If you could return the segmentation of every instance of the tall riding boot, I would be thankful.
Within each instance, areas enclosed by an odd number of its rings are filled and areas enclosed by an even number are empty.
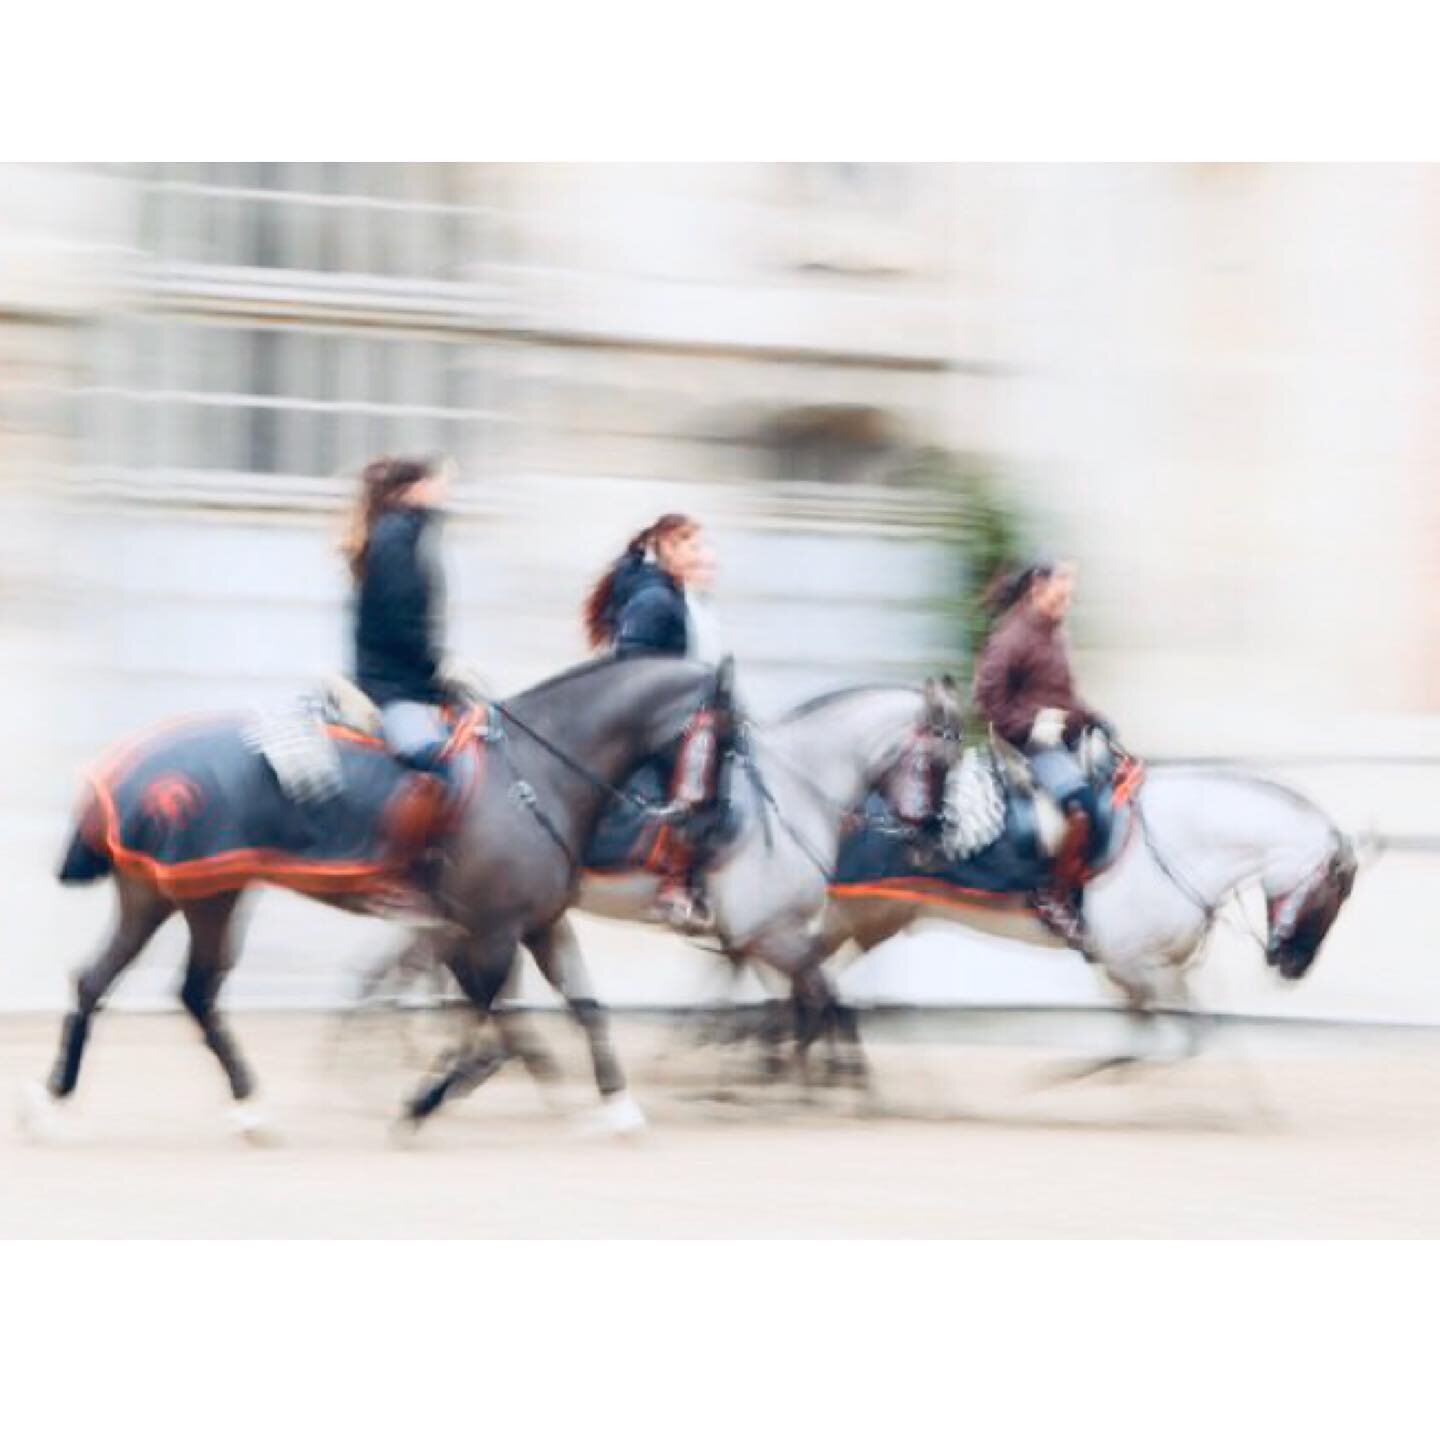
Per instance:
[[[1050,883],[1035,895],[1032,903],[1043,922],[1068,945],[1083,949],[1085,934],[1082,905],[1085,874],[1089,853],[1091,830],[1089,817],[1082,807],[1075,805],[1067,810],[1067,827],[1052,864]]]

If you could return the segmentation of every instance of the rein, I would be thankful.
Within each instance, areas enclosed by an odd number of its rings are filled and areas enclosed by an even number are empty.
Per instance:
[[[1209,928],[1218,918],[1237,932],[1255,941],[1262,951],[1268,953],[1270,944],[1267,938],[1258,933],[1242,909],[1243,925],[1223,913],[1224,899],[1216,903],[1208,902],[1190,882],[1169,863],[1157,845],[1145,814],[1141,797],[1136,794],[1133,804],[1148,851],[1162,873],[1190,902],[1200,909]],[[1308,891],[1315,877],[1327,862],[1323,859],[1280,899],[1282,905],[1293,903],[1296,897]]]
[[[773,849],[772,836],[768,814],[772,811],[776,820],[824,880],[829,881],[831,868],[818,855],[786,816],[764,779],[750,747],[746,746],[738,752],[738,757],[762,803],[761,817],[766,837],[767,849]],[[845,814],[841,807],[836,806],[805,777],[791,767],[794,774],[805,782],[808,788],[820,799],[829,805],[834,813]]]
[[[619,788],[573,757],[521,718],[502,702],[494,701],[489,703],[490,715],[502,717],[563,765],[613,801],[623,805],[643,816],[669,818],[684,808],[671,801],[657,806],[632,791]],[[554,823],[540,807],[535,789],[515,765],[505,741],[507,737],[504,727],[492,718],[480,734],[485,742],[491,744],[512,775],[511,797],[528,811],[567,858],[573,869],[583,869],[583,864]]]
[[[1207,926],[1212,925],[1221,907],[1209,901],[1167,861],[1156,843],[1146,815],[1141,797],[1136,795],[1133,801],[1142,836],[1150,855],[1166,878],[1180,891],[1182,895],[1201,911]]]
[[[764,779],[750,744],[746,743],[739,753],[739,757],[763,803],[762,817],[769,849],[770,831],[767,810],[773,812],[780,825],[813,866],[828,883],[831,878],[831,867],[817,855],[813,848],[789,820]],[[854,812],[854,807],[842,805],[833,800],[798,766],[772,745],[768,756],[791,775],[831,817],[843,825]],[[895,756],[881,773],[881,779],[905,756],[906,748],[902,745]],[[752,728],[748,724],[744,729],[747,742]]]
[[[587,781],[590,785],[613,799],[642,813],[648,813],[656,809],[633,793],[616,787],[582,763],[576,760],[514,713],[511,709],[501,702],[491,702],[491,709],[506,720],[574,773]],[[486,740],[503,743],[505,736],[503,729],[492,725],[484,733]]]

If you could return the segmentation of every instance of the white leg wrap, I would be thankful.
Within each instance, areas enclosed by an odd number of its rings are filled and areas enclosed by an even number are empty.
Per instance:
[[[256,1145],[278,1145],[281,1141],[280,1133],[269,1119],[250,1101],[237,1102],[226,1111],[226,1120],[229,1127],[236,1136]]]
[[[604,1099],[597,1110],[587,1117],[582,1128],[588,1134],[621,1136],[636,1135],[644,1131],[648,1125],[644,1112],[628,1091],[620,1091]]]
[[[29,1080],[20,1086],[17,1097],[17,1122],[20,1132],[30,1140],[38,1143],[51,1142],[64,1139],[67,1133],[63,1102],[57,1099],[43,1083]]]

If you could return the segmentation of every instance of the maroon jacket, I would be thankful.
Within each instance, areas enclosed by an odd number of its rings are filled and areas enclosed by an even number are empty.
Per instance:
[[[1036,716],[1042,709],[1053,708],[1067,712],[1066,739],[1072,740],[1082,726],[1097,717],[1076,696],[1066,643],[1060,626],[1039,616],[1028,602],[1021,602],[1001,620],[990,636],[977,663],[974,686],[974,701],[991,726],[1010,744],[1027,748]]]

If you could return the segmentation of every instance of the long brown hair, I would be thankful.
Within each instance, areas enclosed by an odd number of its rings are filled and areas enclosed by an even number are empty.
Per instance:
[[[1021,600],[1028,596],[1037,582],[1053,575],[1058,567],[1056,562],[1047,558],[1035,561],[1020,569],[1003,572],[986,588],[982,601],[993,620],[997,620],[1014,608]]]
[[[439,473],[444,462],[438,457],[402,457],[382,456],[366,465],[359,476],[359,492],[353,506],[341,549],[353,577],[357,582],[363,579],[374,526],[383,513],[396,507],[405,491]]]
[[[583,621],[589,644],[595,649],[602,649],[613,640],[617,618],[614,603],[616,583],[623,569],[640,563],[663,539],[680,532],[698,527],[699,522],[686,514],[668,512],[632,536],[621,555],[608,567],[589,592],[583,607]]]

